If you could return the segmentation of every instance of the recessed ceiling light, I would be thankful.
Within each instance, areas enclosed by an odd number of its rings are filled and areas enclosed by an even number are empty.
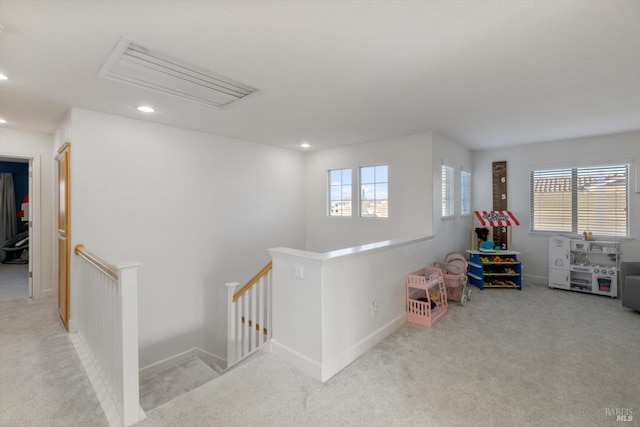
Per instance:
[[[304,142],[300,144],[300,147],[305,148],[310,148],[311,146],[308,142]]]
[[[7,122],[8,121],[2,118],[0,118],[0,124],[6,124]]]
[[[0,74],[0,80],[8,80],[8,77],[5,75],[1,73]]]
[[[145,113],[151,113],[155,112],[155,109],[151,107],[147,106],[139,106],[138,105],[137,110]]]

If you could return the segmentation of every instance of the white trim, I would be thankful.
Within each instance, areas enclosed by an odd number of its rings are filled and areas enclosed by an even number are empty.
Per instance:
[[[186,351],[168,357],[164,359],[146,366],[139,369],[139,377],[141,381],[155,374],[189,360],[196,356],[194,353],[195,347]]]
[[[388,240],[322,253],[283,247],[272,248],[268,249],[271,256],[275,254],[289,260],[295,261],[302,259],[306,262],[315,265],[323,266],[342,261],[344,257],[367,256],[379,252],[397,247],[406,246],[428,240],[432,239],[434,235],[418,235],[409,237]]]
[[[351,347],[336,357],[332,358],[325,363],[321,363],[310,358],[278,342],[274,339],[271,340],[271,353],[281,359],[289,363],[302,371],[306,374],[323,382],[325,382],[381,341],[406,323],[406,312],[398,316]]]
[[[440,216],[442,219],[454,217],[456,216],[457,208],[457,196],[458,192],[456,187],[458,184],[456,177],[456,167],[443,160],[440,169],[440,208]],[[444,168],[448,168],[450,171],[450,179],[448,183],[449,192],[445,194],[442,193],[445,185],[445,180],[442,178],[445,172]],[[445,205],[445,201],[451,202],[451,209],[450,214],[443,214],[443,209]]]
[[[529,170],[531,171],[543,169],[563,169],[581,167],[597,167],[604,166],[602,167],[626,164],[634,164],[633,159],[627,157],[622,158],[605,158],[597,160],[573,160],[558,162],[554,162],[534,164],[529,164]]]
[[[53,296],[53,289],[42,290],[42,270],[41,266],[42,254],[42,242],[41,235],[42,231],[41,212],[41,155],[13,153],[4,153],[0,152],[0,159],[17,159],[28,160],[28,168],[32,172],[28,178],[30,219],[32,226],[29,231],[29,271],[33,272],[30,282],[29,296],[34,299],[38,299],[46,297]],[[50,273],[55,276],[55,270]]]
[[[525,284],[542,285],[547,285],[548,283],[548,277],[546,276],[534,275],[526,274],[522,274],[522,280]]]
[[[222,366],[226,366],[226,360],[223,358],[196,347],[193,348],[166,358],[148,365],[139,369],[139,375],[140,381],[160,372],[192,359],[194,358],[198,358],[211,367],[219,374],[223,371]]]
[[[70,318],[68,321],[68,331],[70,334],[79,332],[78,331],[78,322],[76,318]]]
[[[216,371],[220,376],[224,371],[223,366],[226,366],[227,362],[226,359],[223,358],[196,347],[192,350],[196,356],[206,364]]]
[[[322,377],[322,365],[320,362],[313,360],[302,354],[272,339],[271,343],[272,349],[272,354],[289,363],[302,371],[306,374],[312,377],[320,380]]]
[[[77,333],[70,333],[69,337],[75,348],[77,354],[84,368],[88,378],[110,426],[113,427],[118,427],[122,426],[119,413],[116,405],[112,399],[109,392],[91,358],[88,353],[83,338]]]
[[[380,328],[346,350],[336,357],[332,357],[326,362],[322,364],[322,374],[321,381],[325,382],[347,366],[350,363],[365,353],[385,338],[389,336],[407,322],[407,313],[403,313]]]

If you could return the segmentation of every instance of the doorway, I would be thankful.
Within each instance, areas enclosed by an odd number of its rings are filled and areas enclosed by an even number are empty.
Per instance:
[[[57,184],[58,190],[58,211],[57,218],[58,230],[57,234],[58,246],[58,310],[63,323],[66,329],[69,330],[70,307],[70,259],[71,255],[70,222],[70,143],[65,143],[58,151],[56,159],[58,166]]]
[[[20,157],[0,157],[0,173],[4,174],[2,178],[1,200],[4,210],[0,218],[2,231],[0,238],[0,254],[0,301],[31,298],[33,294],[33,278],[32,219],[32,204],[29,197],[33,195],[32,159]]]

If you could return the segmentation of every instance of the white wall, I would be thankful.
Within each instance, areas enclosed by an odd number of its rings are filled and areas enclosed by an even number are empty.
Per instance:
[[[430,262],[430,239],[424,235],[412,238],[400,239],[325,253],[319,253],[283,248],[275,248],[271,250],[273,257],[273,333],[272,352],[317,379],[326,381],[381,340],[406,323],[406,290],[404,282],[405,276]],[[302,268],[302,279],[293,274],[294,268]]]
[[[70,135],[71,148],[72,246],[83,242],[88,249],[111,262],[139,261],[139,317],[140,363],[142,367],[196,347],[223,358],[226,353],[226,282],[247,280],[269,260],[267,248],[277,246],[301,247],[304,243],[303,168],[303,154],[238,140],[73,108],[71,115],[71,131],[60,131]],[[72,278],[72,288],[78,285],[75,274]]]
[[[460,252],[466,255],[465,250],[470,248],[471,236],[471,216],[460,216],[461,206],[460,177],[461,170],[471,172],[472,189],[476,178],[472,169],[471,152],[454,141],[440,134],[433,132],[433,197],[434,239],[432,243],[437,260],[443,260],[448,252]],[[443,162],[455,168],[455,216],[447,218],[442,218],[441,211],[442,204],[441,189],[441,166]]]
[[[274,333],[273,352],[313,376],[326,380],[367,349],[406,320],[404,276],[408,273],[443,259],[451,251],[461,252],[469,247],[471,223],[470,217],[460,217],[459,171],[471,171],[471,153],[455,142],[434,132],[352,146],[307,154],[307,251],[292,251],[280,248],[274,249],[274,308],[273,321]],[[389,163],[390,197],[390,219],[330,218],[326,217],[327,187],[327,170],[351,167],[356,173],[358,166]],[[441,219],[441,164],[443,160],[456,168],[456,216],[445,219]],[[433,234],[432,238],[384,251],[364,251],[358,245],[410,237]],[[295,264],[303,265],[304,279],[294,278],[292,272]],[[380,311],[373,317],[371,310],[374,299]],[[352,259],[348,257],[352,252],[361,255]],[[338,262],[339,254],[346,254],[345,259]]]
[[[441,260],[449,252],[467,250],[470,240],[471,218],[460,216],[459,180],[456,184],[456,214],[454,218],[441,219],[441,164],[443,160],[455,167],[457,181],[461,169],[471,171],[471,153],[454,141],[436,132],[428,132],[403,137],[308,153],[306,160],[306,204],[307,208],[306,229],[306,250],[324,252],[385,240],[421,234],[433,235],[434,260]],[[327,172],[331,169],[351,168],[357,175],[359,166],[389,164],[389,218],[359,218],[355,212],[353,217],[327,217]]]
[[[112,262],[138,261],[143,263],[139,273],[140,367],[146,366],[197,347],[222,358],[226,350],[226,282],[246,280],[270,258],[266,249],[272,247],[304,248],[319,252],[409,236],[435,234],[421,248],[418,265],[429,265],[451,251],[463,251],[468,245],[469,227],[467,218],[441,220],[439,216],[440,163],[442,158],[454,161],[466,170],[471,170],[469,151],[435,132],[305,154],[247,142],[78,109],[73,109],[61,124],[55,138],[56,148],[66,141],[71,141],[72,246],[83,242],[88,249]],[[390,219],[326,218],[327,169],[375,165],[388,163],[390,180]],[[77,279],[72,274],[72,308],[74,287]]]
[[[34,275],[33,282],[33,298],[52,297],[57,295],[53,256],[55,244],[53,237],[55,231],[53,209],[53,137],[50,135],[16,130],[4,128],[0,128],[0,157],[5,156],[27,158],[32,158],[34,167],[40,166],[40,171],[34,170],[34,181],[39,178],[39,182],[33,184],[39,185],[40,193],[40,200],[36,202],[40,212],[34,212],[33,225],[33,231],[38,236],[32,236],[32,244],[35,243],[35,238],[39,239],[40,253],[35,255],[32,262],[37,265],[32,266]]]
[[[306,158],[306,250],[322,252],[411,235],[432,233],[432,201],[431,193],[432,183],[431,162],[432,136],[430,132],[405,137],[366,143],[307,153]],[[389,167],[389,218],[359,218],[355,209],[353,217],[327,217],[327,200],[328,170],[335,169],[352,168],[355,182],[361,166],[381,165],[386,163]],[[355,188],[354,195],[359,191]]]
[[[513,228],[513,249],[521,252],[524,279],[545,284],[548,276],[548,238],[550,234],[529,232],[531,223],[530,216],[529,188],[530,172],[533,168],[562,167],[586,164],[596,165],[617,162],[632,162],[636,164],[640,159],[640,131],[620,134],[599,136],[534,144],[505,149],[481,151],[473,153],[473,208],[477,210],[490,210],[492,206],[492,192],[491,163],[494,161],[507,160],[507,177],[508,207],[520,221],[521,226]],[[635,174],[632,170],[631,178],[630,207],[630,232],[633,239],[621,242],[622,259],[640,260],[640,243],[637,238],[640,234],[640,221],[638,221],[640,209],[640,194],[635,192]]]

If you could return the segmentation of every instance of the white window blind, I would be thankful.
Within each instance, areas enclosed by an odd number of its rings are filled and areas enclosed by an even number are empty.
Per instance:
[[[531,172],[530,194],[531,204],[532,231],[543,231],[566,232],[580,234],[584,231],[590,231],[596,236],[619,237],[628,237],[628,181],[629,165],[619,165],[580,167],[546,170],[535,170]]]
[[[442,195],[442,217],[449,217],[454,215],[454,206],[455,202],[454,187],[454,168],[443,164],[441,167],[441,175],[442,173],[441,181],[442,189],[441,187]]]
[[[461,183],[461,215],[471,215],[471,173],[466,171],[461,171],[460,177]]]

